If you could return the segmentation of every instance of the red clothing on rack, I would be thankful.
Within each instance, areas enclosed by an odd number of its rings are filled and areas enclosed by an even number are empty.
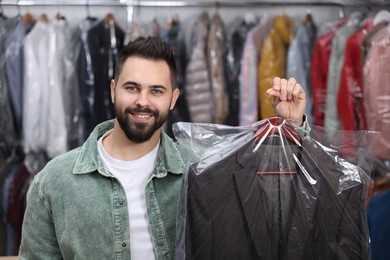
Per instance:
[[[340,80],[340,84],[337,103],[339,116],[342,130],[366,130],[367,128],[363,98],[362,81],[362,66],[360,57],[361,41],[364,36],[372,26],[373,18],[372,16],[365,24],[365,25],[349,37],[345,51],[345,58]]]

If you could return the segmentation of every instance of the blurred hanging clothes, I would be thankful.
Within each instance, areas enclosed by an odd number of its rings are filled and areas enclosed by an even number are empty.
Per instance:
[[[26,154],[45,152],[50,159],[65,152],[68,150],[67,141],[67,129],[66,124],[63,92],[65,79],[65,68],[63,59],[65,46],[65,37],[67,26],[65,19],[48,21],[44,14],[25,39],[24,46],[25,65],[24,76],[25,82],[30,82],[24,86],[23,128],[24,144],[24,150]]]
[[[214,120],[212,122],[219,124],[225,124],[225,121],[229,112],[228,107],[228,96],[226,83],[225,76],[224,63],[225,65],[226,50],[225,46],[226,38],[225,26],[218,12],[213,14],[207,39],[207,55],[209,67],[214,110],[212,111]]]
[[[293,25],[293,20],[286,15],[281,16],[274,17],[274,25],[264,41],[261,53],[262,57],[258,67],[258,89],[259,111],[260,119],[262,119],[275,116],[275,112],[272,103],[272,98],[266,94],[266,90],[273,86],[273,78],[277,76],[282,78],[286,76],[287,53],[291,38],[291,32]]]
[[[6,157],[0,164],[0,255],[3,256],[16,255],[20,244],[21,229],[25,206],[25,198],[30,181],[32,176],[23,163],[23,157],[18,151],[14,150],[14,152]]]
[[[93,77],[93,81],[85,82],[87,86],[82,86],[91,91],[87,97],[94,99],[87,104],[92,106],[92,121],[86,124],[94,126],[103,121],[114,118],[114,109],[111,101],[110,84],[112,78],[113,80],[115,73],[116,59],[123,46],[125,34],[115,21],[113,15],[108,13],[106,17],[89,28],[87,32],[87,40],[91,63]]]
[[[24,151],[26,154],[33,153],[45,152],[48,144],[49,97],[50,99],[50,79],[51,69],[49,65],[49,58],[51,54],[50,45],[50,35],[52,29],[47,21],[38,20],[35,26],[26,37],[24,43],[24,55],[25,59],[24,78],[25,82],[29,82],[25,86],[24,90],[23,105],[23,141]]]
[[[177,74],[176,85],[180,91],[180,95],[173,110],[169,114],[167,121],[166,131],[169,136],[173,137],[172,126],[173,123],[182,121],[186,122],[190,121],[190,119],[187,102],[185,97],[186,93],[185,80],[185,74],[187,62],[185,41],[184,34],[179,18],[173,19],[172,20],[167,31],[162,35],[162,39],[172,48],[175,58],[176,62],[176,68]]]
[[[3,69],[0,72],[0,109],[1,113],[0,118],[0,143],[4,143],[4,146],[10,149],[20,144],[20,134],[18,137],[15,127],[13,115],[11,105],[8,82],[6,76],[6,71]],[[20,18],[11,18],[4,21],[0,22],[0,67],[5,68],[5,50],[4,41],[17,23]]]
[[[248,31],[258,24],[257,18],[250,15],[246,15],[246,16],[240,19],[237,24],[233,25],[233,29],[228,37],[227,46],[227,60],[225,65],[226,77],[227,88],[228,92],[229,104],[229,114],[226,123],[228,125],[236,126],[240,125],[240,108],[241,104],[240,89],[240,83],[239,79],[241,71],[241,60],[243,56],[243,51]]]
[[[208,14],[203,11],[198,17],[192,29],[191,36],[191,53],[186,70],[186,99],[190,114],[190,118],[192,122],[203,123],[212,123],[214,119],[211,111],[213,111],[213,103],[211,85],[206,51],[207,49],[207,37],[210,23]]]
[[[363,14],[359,12],[355,12],[350,15],[345,25],[338,29],[333,37],[332,42],[331,54],[329,62],[326,99],[324,126],[329,129],[333,129],[340,130],[340,122],[337,109],[337,98],[340,85],[340,77],[342,70],[344,62],[346,43],[349,37],[355,32],[356,32],[361,25],[363,18]]]
[[[147,34],[153,37],[161,37],[161,30],[160,25],[157,19],[155,17],[150,24],[149,26],[149,30],[148,30]]]
[[[362,82],[362,66],[360,57],[361,41],[362,39],[372,27],[374,17],[370,17],[365,23],[363,27],[358,30],[349,37],[346,44],[345,53],[345,58],[340,77],[340,85],[337,97],[337,109],[340,120],[340,124],[341,130],[366,130],[367,128],[366,118],[364,110]]]
[[[329,61],[331,53],[332,43],[333,38],[337,30],[345,23],[346,19],[341,19],[334,25],[324,33],[319,36],[316,41],[313,48],[311,59],[310,75],[312,91],[313,107],[313,124],[320,126],[324,126],[326,104],[328,77]]]
[[[131,25],[131,29],[129,34],[130,35],[126,36],[126,43],[133,41],[139,37],[144,36],[145,34],[144,28],[142,26],[139,22],[133,22]]]
[[[366,61],[363,68],[363,94],[368,130],[381,132],[381,136],[378,142],[370,146],[369,149],[372,154],[381,160],[390,160],[390,80],[388,76],[390,73],[390,66],[388,65],[390,60],[390,31],[388,25],[379,30],[372,38],[371,48],[368,52]]]
[[[50,78],[49,114],[48,123],[48,141],[46,151],[49,158],[52,158],[68,151],[68,130],[66,122],[66,117],[64,93],[64,87],[66,68],[64,63],[65,51],[65,47],[69,44],[65,41],[69,30],[66,19],[53,19],[50,23],[51,28],[50,41],[50,54],[49,58]]]
[[[311,83],[310,80],[311,56],[314,44],[317,37],[317,29],[312,17],[311,14],[306,14],[303,23],[298,25],[298,29],[294,37],[288,50],[287,59],[287,78],[294,77],[300,84],[304,89],[306,94],[306,108],[305,113],[307,117],[309,124],[313,124],[313,104]]]
[[[240,85],[239,94],[239,125],[243,126],[250,125],[258,121],[259,116],[258,113],[258,96],[257,91],[258,79],[258,75],[257,71],[258,65],[261,61],[261,51],[264,41],[270,30],[270,24],[265,17],[256,26],[249,30],[246,36],[241,59],[241,65],[239,79],[239,87]]]
[[[79,146],[83,143],[82,118],[81,87],[81,58],[86,56],[81,54],[82,44],[80,25],[70,31],[68,30],[65,35],[65,43],[63,55],[64,76],[63,91],[65,119],[68,140],[67,138],[68,149],[72,149]]]
[[[8,208],[5,209],[6,214],[4,220],[7,226],[7,255],[17,255],[20,244],[21,243],[22,227],[23,220],[26,204],[25,200],[30,181],[31,181],[31,174],[23,163],[19,164],[16,169],[17,170],[13,174],[8,177],[6,181],[7,185],[3,187],[6,197],[7,198],[3,197],[3,202],[6,198],[6,204],[2,205]]]
[[[5,70],[7,79],[8,91],[10,98],[16,132],[20,137],[22,133],[22,124],[23,102],[23,83],[24,59],[23,50],[24,38],[30,31],[33,27],[35,22],[33,19],[20,19],[3,43],[5,52]],[[30,18],[29,13],[22,17]]]
[[[98,19],[94,17],[88,16],[77,26],[75,33],[76,35],[79,33],[81,43],[80,50],[80,54],[78,62],[78,68],[80,80],[80,97],[81,101],[80,122],[80,138],[81,143],[85,141],[94,128],[94,122],[93,118],[94,114],[94,97],[95,93],[94,86],[95,78],[92,64],[90,48],[88,44],[88,30],[95,24],[99,23]]]
[[[367,55],[371,47],[372,42],[371,40],[374,35],[380,30],[388,25],[388,22],[384,21],[386,22],[383,22],[373,25],[371,29],[362,37],[361,42],[360,55],[360,59],[361,69],[363,69],[363,67],[366,62]]]

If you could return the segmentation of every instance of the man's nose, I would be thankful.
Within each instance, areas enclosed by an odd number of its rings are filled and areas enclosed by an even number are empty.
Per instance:
[[[137,97],[136,102],[136,104],[141,106],[145,106],[149,105],[149,101],[147,91],[141,91]]]

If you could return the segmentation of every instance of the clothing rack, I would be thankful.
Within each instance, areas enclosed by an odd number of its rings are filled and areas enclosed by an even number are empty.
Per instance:
[[[162,1],[140,0],[119,0],[115,1],[103,0],[87,0],[85,1],[73,0],[51,1],[37,0],[38,1],[30,0],[7,0],[3,1],[0,1],[0,5],[5,6],[87,6],[121,6],[144,7],[220,7],[265,6],[302,6],[324,6],[347,7],[379,7],[390,6],[390,3],[365,3],[365,1],[361,1],[353,3],[343,3],[342,1],[332,0],[325,2],[319,2],[315,0],[307,1],[302,0],[286,1],[281,0],[237,1],[229,0],[215,1],[211,0],[183,1],[176,0],[172,1]]]

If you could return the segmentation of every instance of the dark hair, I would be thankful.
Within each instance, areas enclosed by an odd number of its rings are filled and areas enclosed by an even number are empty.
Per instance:
[[[130,42],[122,48],[119,54],[116,64],[115,77],[116,82],[123,68],[123,65],[128,58],[132,56],[136,56],[142,58],[158,61],[162,60],[166,62],[169,68],[171,76],[171,80],[173,89],[177,88],[176,87],[176,78],[177,74],[176,69],[176,63],[174,55],[172,50],[169,45],[158,37],[139,37],[134,40]]]

